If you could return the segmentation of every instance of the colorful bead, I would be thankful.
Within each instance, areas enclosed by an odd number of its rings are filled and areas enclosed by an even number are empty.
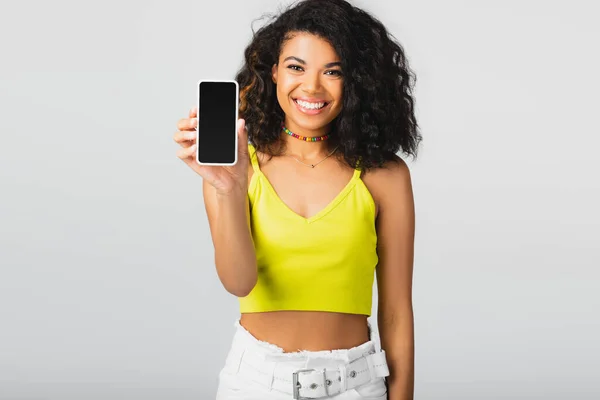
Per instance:
[[[283,128],[284,132],[293,137],[304,141],[308,141],[313,142],[326,140],[329,138],[329,134],[327,135],[322,136],[318,137],[308,137],[302,136],[292,132],[287,128],[283,125],[282,126],[282,130]]]

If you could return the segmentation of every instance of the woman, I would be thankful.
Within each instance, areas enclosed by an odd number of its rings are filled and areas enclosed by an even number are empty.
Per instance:
[[[287,9],[255,33],[245,52],[245,64],[235,77],[240,85],[239,143],[238,162],[235,166],[199,166],[195,161],[196,108],[179,121],[174,140],[182,146],[177,155],[203,178],[204,199],[213,241],[218,275],[226,290],[239,298],[241,318],[235,320],[236,331],[231,349],[219,377],[218,399],[282,399],[307,398],[364,399],[411,399],[413,395],[413,341],[412,279],[415,218],[410,173],[406,163],[395,154],[400,150],[414,158],[421,138],[415,118],[411,84],[413,77],[401,46],[390,37],[382,24],[368,14],[342,0],[305,0]],[[382,349],[377,352],[367,317],[371,315],[372,285],[376,274],[378,290],[378,323]]]

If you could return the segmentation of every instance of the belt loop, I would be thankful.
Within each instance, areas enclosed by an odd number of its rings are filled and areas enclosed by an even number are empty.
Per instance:
[[[370,376],[370,381],[372,382],[376,379],[376,375],[375,370],[373,364],[373,359],[372,354],[375,354],[373,353],[366,355],[365,358],[367,362],[368,367]]]
[[[342,392],[345,392],[347,389],[347,382],[346,378],[347,374],[346,364],[342,364],[339,366],[340,380],[340,385],[342,389]]]

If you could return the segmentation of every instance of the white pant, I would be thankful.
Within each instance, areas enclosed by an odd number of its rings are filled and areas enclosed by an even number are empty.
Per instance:
[[[235,332],[233,341],[224,366],[219,375],[219,382],[216,400],[292,400],[294,385],[303,389],[297,389],[301,398],[312,398],[310,392],[319,392],[322,399],[351,400],[367,399],[372,400],[387,400],[387,386],[385,378],[389,373],[384,351],[377,352],[374,342],[371,337],[371,327],[369,323],[369,341],[353,348],[328,351],[303,351],[284,353],[283,349],[273,344],[258,340],[239,323],[239,318],[234,321]],[[295,375],[310,374],[302,377],[304,384],[293,382],[293,371],[308,369],[313,371],[300,372]],[[333,390],[335,394],[327,395]],[[313,381],[308,380],[312,375]]]

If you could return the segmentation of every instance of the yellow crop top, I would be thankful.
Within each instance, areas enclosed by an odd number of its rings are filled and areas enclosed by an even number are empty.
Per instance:
[[[248,188],[251,228],[257,258],[258,276],[257,284],[247,296],[239,298],[241,313],[283,310],[312,310],[371,315],[373,281],[378,258],[376,250],[377,238],[375,223],[375,202],[360,176],[360,169],[356,169],[351,179],[338,195],[322,210],[310,218],[305,218],[292,211],[279,197],[259,167],[254,146],[248,144],[249,151],[254,171]]]

